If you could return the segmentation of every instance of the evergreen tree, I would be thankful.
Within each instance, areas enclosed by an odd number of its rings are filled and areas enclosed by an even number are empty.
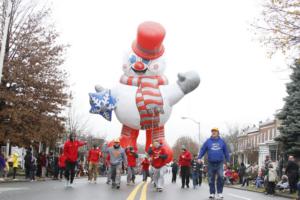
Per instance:
[[[286,154],[291,154],[297,157],[300,157],[300,60],[295,60],[294,66],[291,67],[292,73],[290,76],[291,82],[287,84],[287,90],[288,96],[284,100],[285,104],[281,111],[277,114],[278,119],[281,120],[281,126],[279,127],[280,135],[275,140],[282,143],[283,149]]]

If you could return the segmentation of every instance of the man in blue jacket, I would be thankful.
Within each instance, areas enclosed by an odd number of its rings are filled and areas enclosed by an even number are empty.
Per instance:
[[[211,131],[212,134],[210,138],[206,140],[199,152],[198,161],[201,162],[201,158],[205,155],[206,151],[208,155],[208,176],[209,180],[210,194],[209,198],[214,200],[215,196],[215,178],[217,174],[217,190],[218,196],[217,194],[216,198],[221,199],[223,199],[223,193],[222,195],[224,182],[223,173],[223,165],[226,158],[227,163],[229,163],[229,155],[226,144],[224,140],[220,138],[218,128],[213,128]]]

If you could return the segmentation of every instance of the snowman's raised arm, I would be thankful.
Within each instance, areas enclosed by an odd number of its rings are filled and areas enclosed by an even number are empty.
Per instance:
[[[105,88],[98,84],[96,85],[95,86],[96,93],[97,91],[98,93],[103,91],[104,89],[105,91]]]
[[[193,71],[189,71],[187,72],[178,74],[178,78],[177,83],[185,95],[189,93],[198,87],[200,83],[200,78],[197,72]]]
[[[197,88],[200,83],[200,78],[197,72],[191,71],[184,73],[179,73],[177,82],[172,84],[161,87],[161,88],[163,91],[164,97],[168,102],[171,107],[174,105],[187,94]]]

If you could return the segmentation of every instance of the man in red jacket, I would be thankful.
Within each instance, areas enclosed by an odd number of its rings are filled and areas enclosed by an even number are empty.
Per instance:
[[[184,188],[186,186],[188,188],[189,188],[190,170],[192,158],[192,154],[188,151],[184,145],[182,145],[182,152],[179,157],[179,164],[181,168],[180,168],[181,170],[182,184],[181,188]]]
[[[62,180],[62,177],[65,170],[66,165],[65,160],[66,162],[66,157],[63,152],[62,152],[60,156],[59,157],[59,168],[60,180]]]
[[[88,157],[89,167],[89,174],[88,179],[89,183],[91,183],[93,178],[94,178],[94,183],[96,183],[97,177],[97,173],[98,169],[99,159],[101,156],[101,151],[96,147],[98,146],[94,145],[92,150],[91,148],[89,151]]]
[[[154,147],[150,147],[148,153],[151,157],[152,163],[152,165],[154,169],[153,178],[155,186],[156,187],[158,192],[162,192],[163,191],[164,181],[164,176],[167,170],[165,166],[167,164],[166,161],[168,156],[165,148],[162,141],[154,141],[153,146]]]
[[[67,187],[72,186],[75,174],[75,167],[77,162],[78,156],[78,148],[86,144],[87,144],[87,142],[79,141],[75,139],[75,134],[70,134],[69,139],[69,140],[65,142],[64,147],[64,154],[66,157],[66,168],[65,172],[66,184],[65,186]]]
[[[132,146],[128,146],[130,147],[126,148],[125,153],[126,153],[128,166],[127,167],[127,185],[129,185],[132,180],[133,185],[135,182],[135,174],[136,160],[138,157],[138,155]]]
[[[147,181],[147,177],[148,177],[150,176],[149,171],[150,162],[146,156],[141,163],[142,167],[142,169],[143,181],[145,182]]]

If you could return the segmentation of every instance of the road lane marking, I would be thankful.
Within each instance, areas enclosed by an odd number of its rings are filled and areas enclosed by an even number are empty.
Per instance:
[[[238,198],[246,200],[252,200],[250,198],[242,197],[244,196],[237,195],[230,193],[228,193],[228,195]]]
[[[142,194],[141,192],[140,200],[146,200],[147,198],[147,187],[149,183],[148,180],[144,185],[142,189]]]
[[[140,182],[142,183],[138,184],[130,194],[127,199],[128,200],[134,200],[139,189],[144,183],[145,182]]]
[[[26,187],[14,188],[7,188],[3,187],[5,188],[0,188],[0,193],[10,191],[24,190],[28,190],[30,189]]]

